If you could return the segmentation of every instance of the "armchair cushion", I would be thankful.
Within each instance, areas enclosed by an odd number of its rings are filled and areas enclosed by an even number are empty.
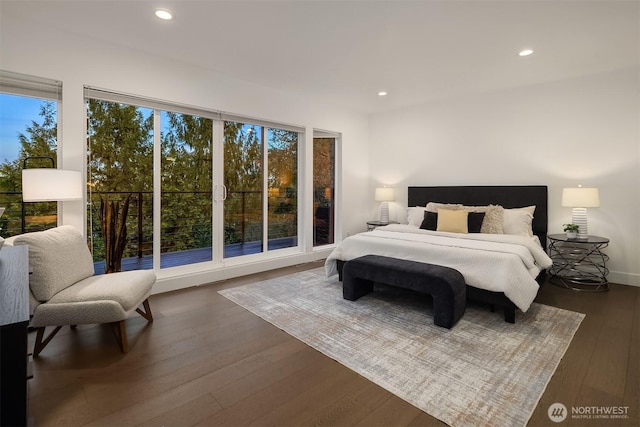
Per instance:
[[[47,301],[59,292],[81,280],[93,276],[95,272],[92,257],[85,240],[81,233],[71,226],[61,226],[44,231],[28,233],[13,237],[11,244],[16,245],[29,245],[29,261],[31,274],[30,279],[30,288],[36,300],[43,302]]]
[[[150,270],[137,270],[89,277],[63,290],[50,299],[46,304],[39,305],[36,309],[31,323],[33,327],[75,324],[110,323],[126,319],[149,295],[156,279],[154,272]]]
[[[80,303],[92,301],[109,300],[119,303],[125,312],[136,308],[144,298],[150,291],[156,279],[155,274],[149,270],[138,270],[132,271],[93,276],[83,280],[59,292],[48,301],[48,304],[65,303]]]

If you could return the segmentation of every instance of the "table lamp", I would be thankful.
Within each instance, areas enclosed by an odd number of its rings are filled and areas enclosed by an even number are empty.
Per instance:
[[[574,188],[564,188],[562,196],[562,207],[572,207],[572,223],[573,223],[579,226],[578,239],[586,240],[588,238],[587,215],[587,207],[600,207],[598,188],[587,188],[579,186]]]
[[[390,187],[380,187],[375,189],[375,200],[381,202],[380,211],[380,223],[389,223],[389,209],[388,202],[395,200],[394,188]]]

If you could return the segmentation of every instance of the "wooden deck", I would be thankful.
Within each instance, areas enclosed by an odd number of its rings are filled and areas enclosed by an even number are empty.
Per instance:
[[[160,257],[161,268],[167,268],[203,262],[212,261],[212,247],[203,248],[162,253]],[[262,253],[262,242],[256,241],[227,245],[224,246],[224,258],[228,258],[251,254]],[[127,271],[153,268],[153,255],[145,255],[139,258],[135,257],[124,258],[122,261],[122,270]],[[268,250],[275,250],[297,246],[297,237],[270,239],[268,245]],[[104,261],[94,262],[95,274],[104,274],[105,270],[105,265]]]

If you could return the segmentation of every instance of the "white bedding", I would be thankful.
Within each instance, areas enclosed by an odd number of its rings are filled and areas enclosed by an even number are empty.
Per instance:
[[[347,238],[330,254],[325,263],[327,277],[337,274],[337,260],[347,261],[368,254],[373,254],[423,262],[450,267],[460,271],[468,285],[495,292],[503,292],[521,311],[526,312],[537,294],[539,287],[535,279],[541,270],[548,268],[552,265],[552,261],[535,238],[512,235],[476,233],[469,234],[447,233],[423,230],[410,225],[389,225],[370,232],[361,233]]]

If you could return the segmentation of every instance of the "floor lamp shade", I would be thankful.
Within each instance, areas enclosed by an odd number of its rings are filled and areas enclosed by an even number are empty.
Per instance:
[[[22,169],[22,183],[23,201],[28,202],[57,201],[81,200],[83,196],[82,179],[80,171],[73,171],[49,168],[42,169],[38,168]]]
[[[579,230],[578,234],[580,238],[587,238],[588,233],[587,220],[587,208],[600,206],[599,193],[597,188],[574,187],[576,188],[564,188],[562,196],[562,207],[572,207],[572,223],[579,225]]]
[[[389,209],[388,202],[395,200],[395,193],[394,188],[390,187],[380,187],[375,189],[375,200],[381,202],[380,213],[380,222],[385,223],[389,223]]]

